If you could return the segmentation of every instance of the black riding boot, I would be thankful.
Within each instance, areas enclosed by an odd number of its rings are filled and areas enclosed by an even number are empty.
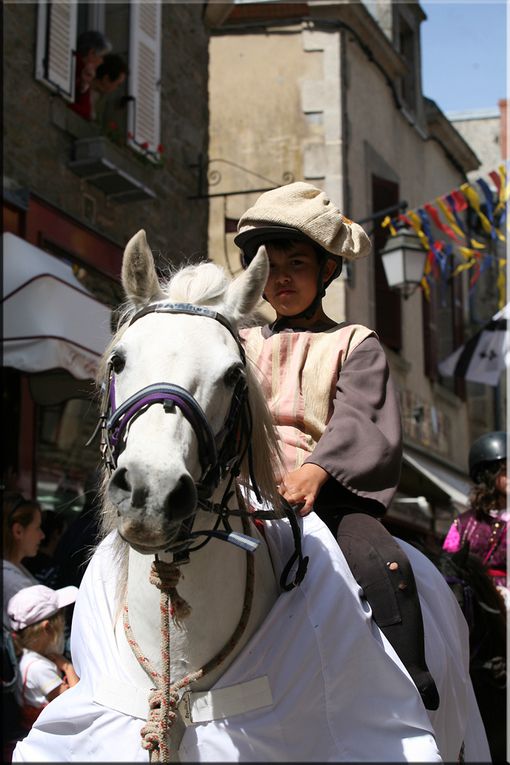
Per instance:
[[[337,534],[338,542],[356,580],[361,586],[372,609],[373,618],[395,650],[414,682],[427,709],[434,710],[439,707],[439,695],[434,681],[428,669],[425,659],[423,619],[414,576],[406,554],[380,522],[371,516],[363,513],[348,513],[341,518]]]

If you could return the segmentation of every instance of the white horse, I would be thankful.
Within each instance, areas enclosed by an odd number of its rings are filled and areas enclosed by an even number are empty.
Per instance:
[[[402,542],[414,567],[424,618],[427,660],[442,699],[438,711],[427,713],[412,680],[371,617],[371,611],[334,538],[314,513],[296,522],[272,518],[268,508],[279,506],[272,468],[278,453],[270,415],[237,337],[236,327],[255,308],[268,274],[267,255],[262,247],[248,270],[230,284],[220,268],[208,263],[184,268],[160,286],[143,231],[127,244],[121,277],[129,305],[125,320],[105,355],[102,411],[103,455],[111,473],[105,485],[105,537],[92,558],[80,588],[72,629],[72,656],[81,681],[50,704],[15,751],[13,761],[147,761],[149,757],[169,761],[457,761],[463,747],[465,760],[489,761],[489,750],[469,677],[468,629],[452,593],[435,567],[415,549]],[[244,512],[248,496],[251,516]]]

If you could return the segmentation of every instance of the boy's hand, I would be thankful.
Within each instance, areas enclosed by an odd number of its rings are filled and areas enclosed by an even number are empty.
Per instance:
[[[313,505],[323,484],[330,478],[329,473],[319,466],[311,463],[305,463],[298,469],[287,474],[282,480],[279,490],[283,497],[291,504],[297,504],[303,501],[303,505],[297,512],[298,515],[305,516],[313,510]]]

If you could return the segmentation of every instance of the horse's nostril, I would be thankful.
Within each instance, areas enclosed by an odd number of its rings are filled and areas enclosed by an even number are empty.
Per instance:
[[[128,472],[126,468],[118,468],[111,477],[110,482],[110,486],[114,487],[121,490],[123,492],[131,492],[131,485],[128,478]]]
[[[182,514],[190,514],[195,510],[197,498],[195,486],[190,476],[185,475],[180,478],[175,487],[168,495],[165,502],[165,508],[167,512],[172,513],[178,512]]]

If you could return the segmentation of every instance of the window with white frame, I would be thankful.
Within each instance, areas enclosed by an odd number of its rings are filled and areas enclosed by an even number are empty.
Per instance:
[[[87,29],[94,29],[107,35],[114,42],[112,52],[123,54],[128,51],[128,76],[126,92],[128,105],[127,126],[127,143],[131,148],[157,160],[160,140],[161,37],[161,0],[115,4],[102,2],[78,3],[74,0],[39,0],[38,13],[35,78],[68,101],[73,103],[75,96],[76,41],[79,34]],[[115,15],[119,16],[119,25],[115,23]],[[119,35],[119,30],[125,30],[124,35]]]

